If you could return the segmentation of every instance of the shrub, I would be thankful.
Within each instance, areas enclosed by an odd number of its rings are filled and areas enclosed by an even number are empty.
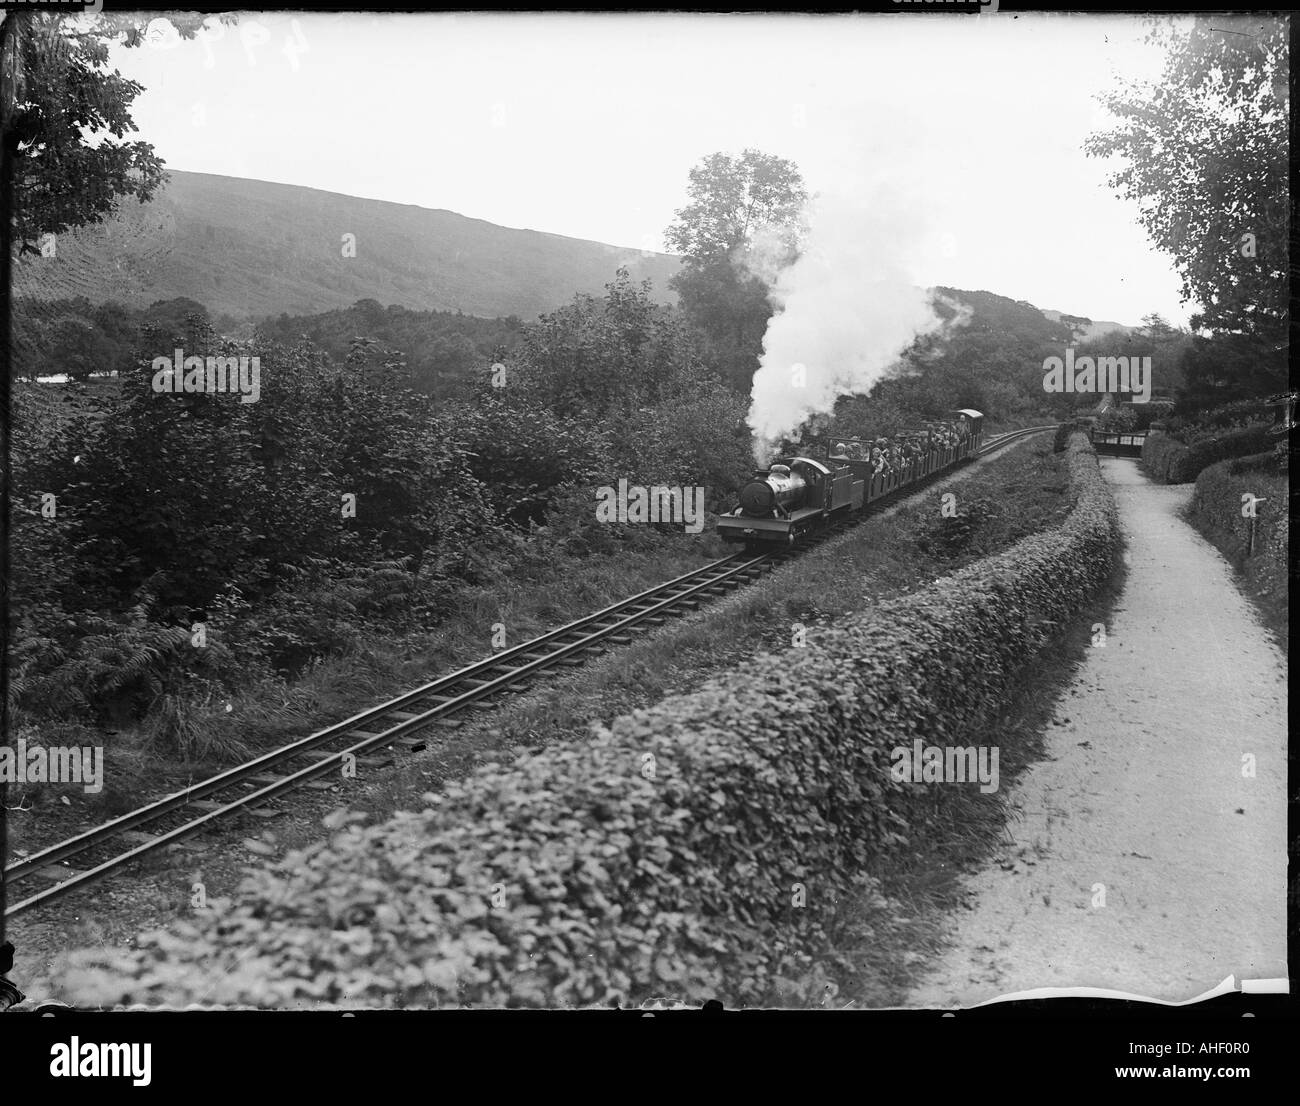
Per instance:
[[[1264,399],[1243,399],[1196,412],[1178,414],[1165,419],[1166,428],[1176,436],[1200,434],[1210,430],[1220,430],[1237,429],[1270,420],[1277,410]]]
[[[1109,433],[1131,433],[1138,427],[1138,412],[1140,405],[1126,404],[1116,405],[1107,409],[1097,420],[1097,426],[1099,430]]]
[[[967,552],[975,535],[983,524],[1002,513],[998,503],[987,497],[962,497],[953,515],[939,517],[931,521],[926,532],[918,537],[917,543],[923,551],[940,558],[953,558]]]
[[[490,386],[453,410],[459,440],[468,452],[470,472],[488,491],[497,518],[525,528],[530,520],[541,524],[545,516],[547,502],[563,484],[593,478],[604,466],[609,450],[608,435],[587,420],[559,416],[526,394],[502,396]]]
[[[1055,433],[1053,445],[1054,452],[1063,452],[1068,448],[1071,436],[1083,428],[1083,423],[1078,420],[1068,420],[1059,424]]]
[[[1143,443],[1140,459],[1141,466],[1152,478],[1162,482],[1169,482],[1168,477],[1172,464],[1185,453],[1187,447],[1179,440],[1165,433],[1151,432]]]
[[[837,898],[856,891],[869,864],[920,836],[949,789],[917,788],[892,780],[890,750],[922,735],[930,743],[959,745],[983,714],[1013,692],[1018,671],[1089,598],[1110,573],[1119,539],[1115,508],[1085,438],[1071,442],[1070,468],[1079,496],[1066,523],[943,579],[914,596],[890,601],[822,632],[809,647],[757,658],[700,689],[594,729],[589,742],[560,744],[506,766],[489,765],[430,800],[430,808],[364,829],[327,818],[336,835],[250,877],[233,902],[213,902],[199,921],[144,938],[137,950],[87,950],[74,956],[60,982],[80,1003],[137,1001],[278,1006],[305,1000],[381,1006],[594,1004],[665,994],[751,1004],[784,992],[786,979],[814,975],[811,950],[826,947]],[[795,884],[803,886],[807,905],[791,905]]]
[[[1207,431],[1192,435],[1187,444],[1168,434],[1149,435],[1145,442],[1141,457],[1143,466],[1150,475],[1166,483],[1185,483],[1193,481],[1208,466],[1221,460],[1255,454],[1267,449],[1272,443],[1269,426],[1257,425],[1222,433]]]
[[[1210,465],[1199,474],[1187,512],[1194,525],[1227,556],[1242,573],[1246,589],[1262,610],[1266,622],[1285,639],[1289,598],[1288,559],[1288,527],[1289,481],[1284,463],[1280,470],[1275,453],[1266,453]],[[1255,517],[1243,516],[1246,495],[1253,497]]]

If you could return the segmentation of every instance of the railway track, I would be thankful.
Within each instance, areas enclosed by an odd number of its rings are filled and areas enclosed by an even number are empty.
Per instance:
[[[636,633],[654,629],[752,581],[875,514],[874,507],[807,536],[790,546],[760,553],[740,552],[720,559],[508,649],[499,652],[278,749],[176,792],[5,867],[4,878],[10,899],[16,886],[27,896],[6,906],[5,917],[14,916],[88,885],[141,858],[239,814],[273,817],[269,804],[288,793],[340,772],[349,757],[363,768],[388,764],[387,750],[417,751],[426,745],[418,733],[432,727],[456,728],[476,710],[489,708],[502,695],[527,691],[542,674],[577,667],[610,647],[629,643]],[[983,445],[977,456],[984,456],[1022,437],[1055,429],[1055,424],[1001,434]],[[910,495],[932,481],[908,485],[877,501],[881,507]]]

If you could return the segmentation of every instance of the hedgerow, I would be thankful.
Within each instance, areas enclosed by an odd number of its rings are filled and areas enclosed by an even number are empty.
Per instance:
[[[1084,423],[1080,420],[1067,420],[1060,423],[1056,429],[1053,442],[1053,450],[1058,453],[1063,452],[1068,448],[1070,440],[1073,434],[1084,427]]]
[[[589,741],[554,746],[504,767],[493,765],[429,798],[429,808],[365,828],[334,820],[335,836],[248,878],[231,901],[217,900],[193,923],[142,938],[137,949],[76,953],[57,982],[75,1002],[274,1006],[311,1002],[372,1006],[605,1004],[665,993],[737,1004],[770,1002],[787,979],[817,977],[813,951],[826,946],[835,902],[862,889],[869,866],[920,836],[951,788],[919,788],[892,781],[890,750],[922,736],[928,744],[961,744],[988,709],[1011,694],[1017,672],[1082,606],[1111,572],[1118,540],[1116,510],[1085,439],[1071,441],[1069,463],[1077,502],[1066,521],[908,597],[889,601],[820,633],[808,647],[757,658],[699,689],[593,729]]]
[[[1142,467],[1153,477],[1165,483],[1185,483],[1193,481],[1208,466],[1222,460],[1252,455],[1266,450],[1272,443],[1267,426],[1257,425],[1224,432],[1205,431],[1185,441],[1169,434],[1153,434],[1146,437],[1141,456]]]
[[[1210,465],[1197,478],[1188,510],[1190,520],[1242,571],[1246,588],[1262,609],[1266,620],[1285,639],[1287,631],[1289,542],[1289,485],[1285,454],[1266,453]],[[1255,514],[1243,513],[1248,502]]]

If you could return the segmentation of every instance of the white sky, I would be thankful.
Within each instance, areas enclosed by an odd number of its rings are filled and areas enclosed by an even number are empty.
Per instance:
[[[882,177],[925,225],[909,228],[907,266],[917,282],[987,290],[1041,306],[1134,325],[1152,309],[1185,325],[1175,273],[1135,221],[1135,208],[1104,185],[1105,165],[1082,155],[1082,140],[1109,119],[1093,98],[1118,78],[1157,77],[1162,56],[1140,42],[1148,27],[1134,16],[976,15],[930,12],[892,16],[788,16],[252,14],[217,38],[115,50],[112,63],[145,86],[134,110],[141,137],[153,143],[170,168],[252,178],[454,211],[506,225],[655,250],[685,195],[688,170],[706,154],[751,146],[795,160],[811,191],[854,189],[857,178]]]

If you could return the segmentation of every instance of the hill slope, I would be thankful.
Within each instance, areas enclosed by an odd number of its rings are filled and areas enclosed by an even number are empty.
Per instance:
[[[1055,310],[1040,309],[1045,317],[1054,322],[1062,322],[1071,328],[1072,335],[1076,340],[1085,341],[1117,332],[1124,336],[1134,333],[1138,328],[1111,321],[1090,319],[1085,317],[1067,315]]]
[[[59,238],[56,258],[25,258],[14,268],[14,293],[48,299],[83,295],[94,303],[112,299],[136,307],[182,295],[200,301],[213,312],[242,316],[318,313],[367,299],[419,309],[448,310],[489,317],[517,315],[525,320],[569,301],[576,292],[600,292],[623,263],[636,279],[651,278],[657,298],[670,301],[667,281],[680,265],[676,257],[534,231],[511,229],[448,211],[353,197],[303,187],[214,175],[172,171],[170,183],[147,205],[128,200],[113,220]],[[355,235],[355,257],[343,257],[343,234]]]

